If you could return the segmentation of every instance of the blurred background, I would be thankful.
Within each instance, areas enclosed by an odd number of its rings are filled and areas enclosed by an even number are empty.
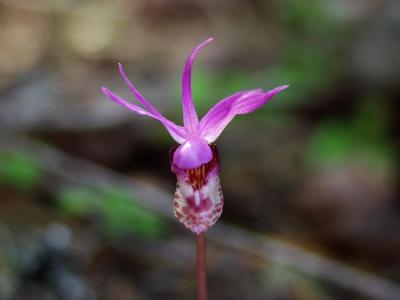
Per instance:
[[[239,90],[290,84],[290,88],[253,114],[237,117],[218,140],[222,167],[221,179],[226,202],[222,218],[209,232],[208,254],[210,299],[328,300],[333,299],[400,299],[399,113],[400,83],[400,2],[396,0],[189,0],[50,1],[0,0],[0,300],[195,299],[194,257],[194,236],[173,218],[172,201],[175,179],[170,170],[168,151],[174,143],[162,126],[153,120],[128,112],[106,99],[99,90],[105,85],[127,99],[133,99],[118,73],[117,63],[122,62],[132,82],[166,116],[181,124],[180,76],[184,61],[191,50],[208,36],[216,39],[202,51],[194,67],[193,90],[197,108],[202,115],[217,101]]]

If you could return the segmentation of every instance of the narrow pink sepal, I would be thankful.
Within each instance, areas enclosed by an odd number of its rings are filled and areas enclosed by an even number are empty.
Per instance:
[[[288,85],[284,85],[266,92],[259,89],[239,92],[228,97],[222,100],[213,107],[202,119],[199,124],[200,136],[210,143],[214,142],[219,136],[227,125],[231,122],[235,115],[242,114],[246,114],[256,110],[262,106],[275,95],[288,87]]]
[[[265,92],[264,92],[258,96],[245,97],[241,98],[236,101],[235,102],[232,108],[232,112],[233,111],[237,114],[246,114],[252,112],[256,110],[262,106],[275,95],[289,87],[288,85],[283,85],[285,86],[280,86],[269,91]]]
[[[107,88],[103,86],[101,89],[104,95],[106,95],[109,99],[125,108],[126,108],[139,114],[148,116],[157,120],[164,125],[173,139],[181,145],[186,139],[186,132],[184,128],[175,124],[167,119],[160,115],[155,115],[143,109],[138,106],[128,102],[116,95]]]
[[[213,40],[212,38],[209,38],[196,47],[191,53],[187,59],[183,70],[182,77],[182,103],[183,117],[184,127],[187,128],[190,132],[194,132],[197,128],[199,121],[194,105],[191,88],[192,67],[195,59],[201,49],[202,48]]]
[[[128,86],[130,90],[134,95],[137,100],[152,114],[160,117],[164,119],[165,119],[150,103],[146,100],[134,86],[128,78],[121,63],[118,63],[120,73],[125,82]]]
[[[112,92],[107,88],[106,87],[102,87],[101,89],[104,95],[106,95],[109,99],[123,107],[130,110],[142,115],[146,115],[152,117],[153,117],[153,115],[138,106],[128,102],[125,100],[121,98]]]

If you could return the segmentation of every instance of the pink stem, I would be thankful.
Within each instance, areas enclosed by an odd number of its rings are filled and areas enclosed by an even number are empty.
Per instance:
[[[206,275],[207,277],[206,260],[206,246],[205,235],[206,234],[202,233],[198,235],[197,236],[197,246],[196,269],[197,274],[198,294],[198,300],[207,300],[208,296],[207,287],[207,280]]]

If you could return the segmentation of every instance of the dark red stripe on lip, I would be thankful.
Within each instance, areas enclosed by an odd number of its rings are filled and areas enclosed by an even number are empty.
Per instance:
[[[186,174],[189,182],[195,190],[201,189],[206,183],[207,177],[210,172],[216,168],[219,168],[219,164],[220,162],[218,149],[215,144],[211,144],[210,147],[212,151],[213,156],[211,160],[207,163],[203,164],[197,168],[189,169],[180,169],[177,165],[173,164],[173,169],[180,170]],[[172,164],[173,162],[173,155],[178,146],[176,146],[170,149],[170,157]]]

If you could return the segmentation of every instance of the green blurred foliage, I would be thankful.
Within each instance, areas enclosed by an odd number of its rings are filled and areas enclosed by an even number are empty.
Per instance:
[[[301,1],[293,1],[285,0],[276,3],[276,17],[282,28],[280,43],[280,51],[274,64],[267,67],[262,72],[258,71],[233,68],[224,71],[214,70],[196,69],[193,75],[193,96],[198,110],[201,116],[218,101],[231,94],[245,89],[260,88],[269,89],[279,85],[289,84],[290,88],[285,91],[285,101],[272,101],[269,110],[291,109],[300,107],[314,100],[312,96],[334,87],[343,72],[343,61],[338,58],[343,46],[351,36],[351,31],[343,20],[338,20],[335,16],[324,11],[320,1],[311,0]],[[176,99],[180,99],[180,83],[176,81],[174,95]]]
[[[334,86],[343,70],[342,61],[336,58],[342,47],[351,35],[351,32],[344,22],[323,11],[321,2],[312,0],[305,1],[280,1],[277,5],[277,18],[283,27],[281,52],[278,57],[276,63],[261,72],[234,68],[224,72],[200,69],[196,69],[193,75],[193,95],[198,109],[202,115],[214,104],[219,100],[231,94],[244,89],[259,88],[269,89],[278,85],[288,84],[292,87],[285,91],[285,101],[272,101],[269,110],[297,108],[313,100],[312,96]],[[175,97],[180,98],[180,84],[176,83]]]
[[[265,286],[269,288],[278,299],[287,298],[282,293],[283,290],[285,294],[293,295],[294,299],[303,299],[312,300],[316,299],[321,300],[326,300],[331,299],[328,292],[321,283],[319,278],[303,273],[301,273],[287,265],[275,263],[267,266],[262,274],[262,278],[265,283]]]
[[[349,29],[344,19],[340,17],[340,14],[336,14],[332,12],[337,4],[333,3],[329,5],[323,1],[315,0],[305,0],[301,1],[289,0],[275,0],[276,8],[274,12],[278,22],[289,30],[289,33],[296,36],[300,34],[304,35],[304,37],[321,38],[329,38],[324,42],[333,43],[340,42],[349,33]]]
[[[165,225],[163,219],[156,214],[151,212],[144,208],[133,198],[129,192],[118,188],[104,188],[97,191],[79,186],[73,186],[64,189],[59,192],[57,196],[60,210],[66,215],[76,217],[83,217],[92,215],[99,216],[101,220],[99,224],[101,230],[107,237],[114,238],[119,238],[128,234],[135,234],[143,238],[156,238],[165,233]]]
[[[276,12],[278,21],[283,27],[282,48],[278,62],[271,70],[267,70],[265,76],[269,82],[278,85],[288,83],[292,87],[285,92],[285,101],[274,102],[272,107],[287,108],[297,108],[313,100],[312,96],[334,87],[343,72],[344,67],[340,55],[343,48],[347,45],[346,41],[351,37],[352,31],[346,22],[338,19],[335,15],[323,9],[327,7],[321,1],[311,0],[300,1],[285,0],[276,2],[278,8]]]
[[[311,165],[318,168],[327,167],[349,163],[361,163],[373,169],[374,171],[386,174],[393,172],[396,160],[395,152],[386,135],[388,129],[389,113],[382,104],[384,102],[377,99],[368,99],[370,100],[362,101],[351,121],[347,122],[337,119],[324,122],[317,128],[311,138],[309,151],[306,154],[306,161]]]
[[[99,197],[98,193],[88,189],[81,187],[72,187],[61,190],[57,196],[59,202],[59,206],[64,214],[75,216],[82,216],[87,214],[91,211],[96,211],[100,208],[97,207],[100,202],[98,201]]]
[[[37,161],[34,157],[25,152],[18,150],[15,151],[4,151],[0,152],[0,181],[7,185],[23,190],[27,190],[33,188],[39,181],[42,174]]]
[[[321,12],[321,5],[320,1],[312,0],[295,1],[291,0],[280,0],[276,2],[279,9],[275,10],[278,14],[278,18],[281,22],[285,24],[290,25],[296,28],[314,30],[316,24],[322,24],[326,23],[326,19],[322,17],[323,15]],[[311,6],[314,9],[310,9]]]
[[[271,106],[278,108],[297,108],[314,99],[312,95],[331,87],[335,82],[340,71],[340,65],[332,57],[317,46],[309,44],[304,44],[298,43],[295,48],[289,46],[283,55],[283,62],[276,66],[266,72],[265,76],[268,80],[269,84],[278,85],[289,83],[291,87],[285,91],[285,101],[277,101]]]

